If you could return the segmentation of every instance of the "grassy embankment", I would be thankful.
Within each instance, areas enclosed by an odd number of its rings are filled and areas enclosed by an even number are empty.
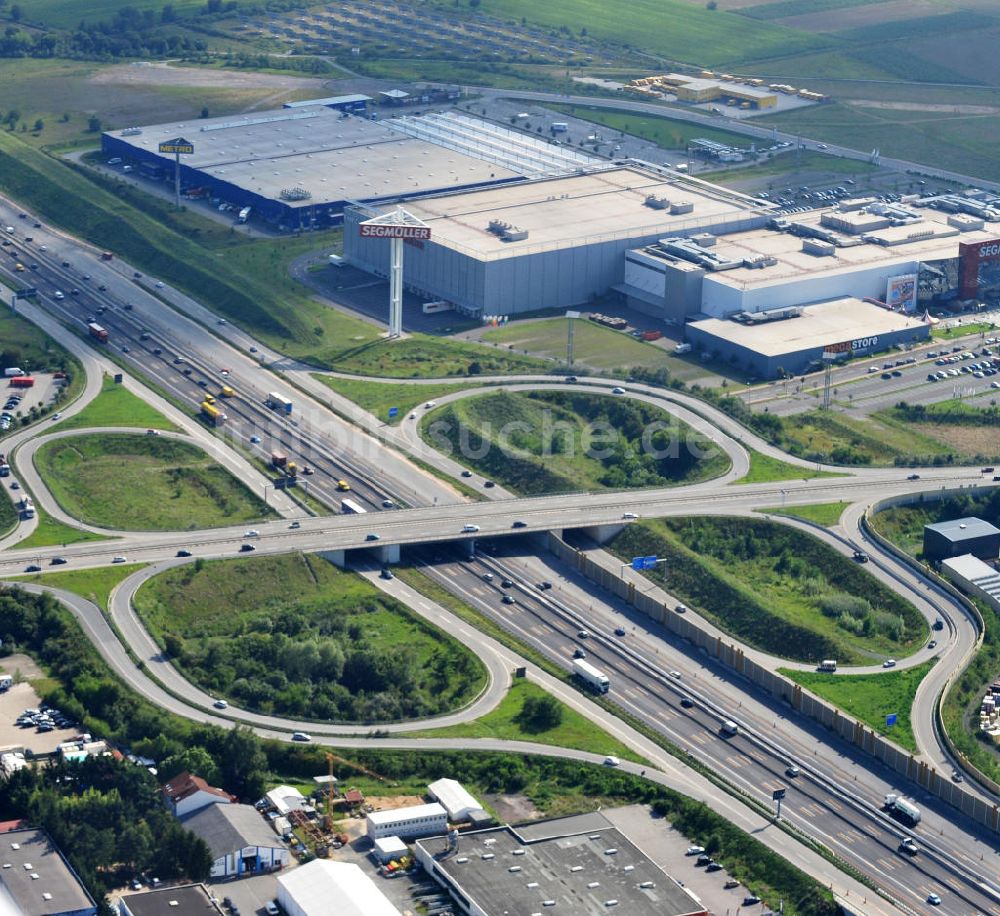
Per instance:
[[[799,684],[908,750],[918,752],[912,729],[911,713],[916,692],[921,682],[935,662],[931,660],[915,667],[901,670],[853,676],[779,669],[782,674]],[[885,718],[892,714],[898,715],[896,725],[888,727]]]
[[[480,386],[472,381],[467,383],[413,384],[357,380],[314,374],[314,378],[390,425],[397,425],[418,406],[431,400]],[[391,407],[398,408],[399,414],[391,419],[387,413]]]
[[[667,561],[644,575],[689,605],[725,632],[755,648],[791,660],[816,663],[825,658],[836,658],[843,664],[873,664],[887,657],[906,657],[924,645],[929,629],[920,613],[866,571],[813,536],[781,524],[762,519],[693,517],[646,520],[629,526],[608,545],[625,562],[635,556],[655,555]]]
[[[828,528],[838,524],[840,518],[849,503],[844,501],[837,502],[823,503],[784,507],[772,507],[756,510],[763,513],[803,519]]]
[[[792,464],[759,452],[753,449],[748,449],[750,460],[750,466],[747,474],[733,483],[742,484],[773,482],[788,480],[806,480],[815,478],[845,476],[839,473],[813,469],[808,467]]]
[[[620,758],[643,763],[644,759],[582,714],[557,701],[562,720],[552,728],[537,729],[523,719],[523,706],[527,699],[551,696],[541,686],[525,680],[516,680],[498,707],[475,721],[437,729],[408,733],[408,737],[453,737],[486,738],[534,742],[588,751],[592,753],[616,755]]]
[[[206,528],[273,517],[274,511],[197,447],[174,440],[130,434],[80,435],[47,443],[35,453],[38,470],[63,510],[74,518],[96,526],[122,530],[169,530]]]
[[[52,428],[60,431],[102,427],[125,427],[148,428],[172,431],[176,431],[177,427],[168,420],[157,410],[106,375],[102,382],[102,390],[93,401],[77,414],[60,421]]]
[[[463,706],[477,696],[485,685],[486,673],[480,662],[459,642],[354,574],[342,572],[321,558],[299,554],[198,562],[164,572],[141,587],[134,604],[154,638],[172,657],[183,674],[210,692],[262,712],[344,721],[377,722],[437,715]]]
[[[145,564],[119,564],[111,566],[77,570],[70,570],[43,574],[34,574],[12,577],[7,581],[26,582],[66,590],[93,602],[106,612],[111,591],[128,576],[143,568]]]
[[[15,546],[19,549],[65,545],[90,541],[115,540],[104,536],[67,525],[53,518],[36,505],[36,516],[38,522],[34,532]]]
[[[581,390],[569,392],[496,392],[468,398],[429,412],[421,424],[422,433],[439,449],[452,452],[462,463],[523,495],[614,488],[619,489],[692,483],[723,474],[729,467],[728,457],[709,440],[663,410],[644,403]]]
[[[978,729],[978,713],[984,692],[1000,670],[1000,617],[986,602],[976,601],[984,622],[984,634],[982,646],[965,671],[957,678],[942,707],[942,717],[950,738],[962,753],[978,768],[993,779],[1000,781],[1000,752]],[[1000,490],[994,490],[985,497],[975,498],[967,494],[947,499],[925,499],[910,505],[893,507],[872,516],[872,526],[885,537],[917,559],[922,559],[922,534],[924,525],[967,516],[977,516],[1000,526]]]

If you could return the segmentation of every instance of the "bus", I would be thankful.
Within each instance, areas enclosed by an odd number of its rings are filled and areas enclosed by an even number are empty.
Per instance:
[[[341,503],[341,510],[343,514],[366,514],[366,510],[361,505],[349,498],[344,498]]]
[[[278,411],[285,414],[292,414],[293,405],[290,400],[277,393],[272,392],[267,395],[265,403],[267,407]]]

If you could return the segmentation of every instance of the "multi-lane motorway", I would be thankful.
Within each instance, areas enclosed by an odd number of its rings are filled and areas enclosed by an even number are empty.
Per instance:
[[[855,866],[911,911],[920,911],[929,892],[941,893],[947,913],[1000,912],[1000,878],[993,837],[931,798],[916,794],[926,817],[917,834],[926,849],[914,860],[894,851],[902,830],[878,810],[885,791],[916,792],[877,763],[774,703],[709,660],[697,656],[587,582],[574,578],[562,565],[522,551],[530,533],[628,524],[627,514],[739,513],[770,506],[844,500],[861,506],[888,495],[981,484],[979,469],[921,470],[919,482],[894,469],[866,470],[849,476],[727,486],[746,466],[745,443],[772,454],[776,451],[700,401],[633,385],[628,394],[696,412],[688,416],[730,454],[735,466],[728,478],[673,490],[587,494],[518,500],[494,491],[489,502],[462,503],[455,489],[409,464],[398,450],[417,450],[407,427],[392,437],[393,449],[326,412],[300,389],[266,370],[245,334],[207,320],[202,308],[166,287],[132,276],[126,265],[101,263],[93,251],[41,226],[31,230],[36,241],[17,245],[38,268],[29,275],[41,294],[38,306],[79,333],[92,316],[110,331],[111,343],[102,352],[193,410],[205,392],[229,383],[239,395],[224,402],[229,415],[222,444],[261,462],[277,447],[317,472],[306,481],[310,494],[336,507],[341,495],[335,481],[347,477],[370,513],[303,518],[294,530],[286,520],[259,525],[259,551],[365,551],[377,533],[379,546],[459,542],[467,549],[483,537],[516,535],[510,555],[457,562],[443,546],[443,562],[428,565],[428,572],[530,645],[566,667],[575,647],[584,647],[614,679],[613,699],[619,706],[752,797],[766,800],[777,785],[790,787],[786,813],[791,824]],[[0,554],[0,576],[21,573],[27,563],[49,564],[58,555],[76,567],[104,565],[126,550],[132,562],[169,563],[182,548],[197,557],[235,556],[244,540],[241,526],[197,532],[121,532],[113,547],[97,542],[55,548],[9,549]],[[941,656],[942,665],[952,664],[967,651],[972,628],[954,607],[946,607],[952,634]],[[282,417],[263,406],[267,391],[277,391],[297,403],[292,417]],[[287,734],[303,723],[252,721],[263,734]],[[742,733],[725,741],[717,733],[720,717],[735,717]],[[127,587],[118,593],[114,613],[131,628]],[[502,606],[496,581],[510,578],[517,603]],[[195,693],[180,703],[176,694],[169,700],[188,714],[203,716]],[[533,583],[551,577],[557,587],[541,596]],[[612,621],[625,624],[626,638],[614,636]],[[129,641],[141,645],[144,634],[130,628]],[[432,456],[442,471],[457,472],[439,456]],[[0,220],[15,220],[11,211],[0,206]],[[792,762],[801,770],[794,778],[785,771]],[[588,379],[581,383],[608,386],[608,380]],[[32,477],[33,490],[44,492],[44,483]],[[160,703],[143,683],[133,685]],[[180,693],[194,688],[181,680]]]

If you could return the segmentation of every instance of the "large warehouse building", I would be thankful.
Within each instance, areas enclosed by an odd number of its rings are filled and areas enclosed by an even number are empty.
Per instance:
[[[769,217],[767,209],[747,196],[698,180],[635,165],[582,168],[577,174],[408,201],[404,209],[431,228],[431,241],[408,244],[405,253],[404,280],[407,286],[431,298],[446,300],[474,314],[501,315],[582,304],[622,282],[625,251],[669,235],[692,235],[703,232],[731,232],[763,226]],[[391,212],[392,206],[358,206],[345,210],[345,254],[350,262],[382,277],[389,274],[389,247],[382,240],[359,237],[358,223]]]
[[[286,230],[326,227],[339,222],[346,201],[377,202],[518,181],[532,175],[563,172],[593,163],[593,157],[505,127],[457,113],[401,117],[378,121],[355,116],[339,107],[343,97],[249,115],[170,123],[105,132],[102,136],[102,154],[137,169],[139,175],[154,180],[174,181],[174,155],[158,153],[160,144],[177,139],[188,140],[195,152],[181,157],[181,182],[188,196],[208,196],[239,209],[250,207],[254,216]]]

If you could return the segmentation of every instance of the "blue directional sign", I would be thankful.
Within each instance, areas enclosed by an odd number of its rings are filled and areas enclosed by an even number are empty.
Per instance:
[[[645,556],[643,557],[634,557],[631,562],[631,566],[633,569],[638,571],[655,568],[657,561],[657,556]]]
[[[32,298],[37,297],[38,293],[37,288],[29,287],[16,292],[15,293],[15,298]]]
[[[892,727],[896,725],[898,720],[898,715],[894,713],[886,715],[886,727]]]
[[[398,416],[399,412],[399,407],[390,407],[388,410],[388,418],[392,419]]]

